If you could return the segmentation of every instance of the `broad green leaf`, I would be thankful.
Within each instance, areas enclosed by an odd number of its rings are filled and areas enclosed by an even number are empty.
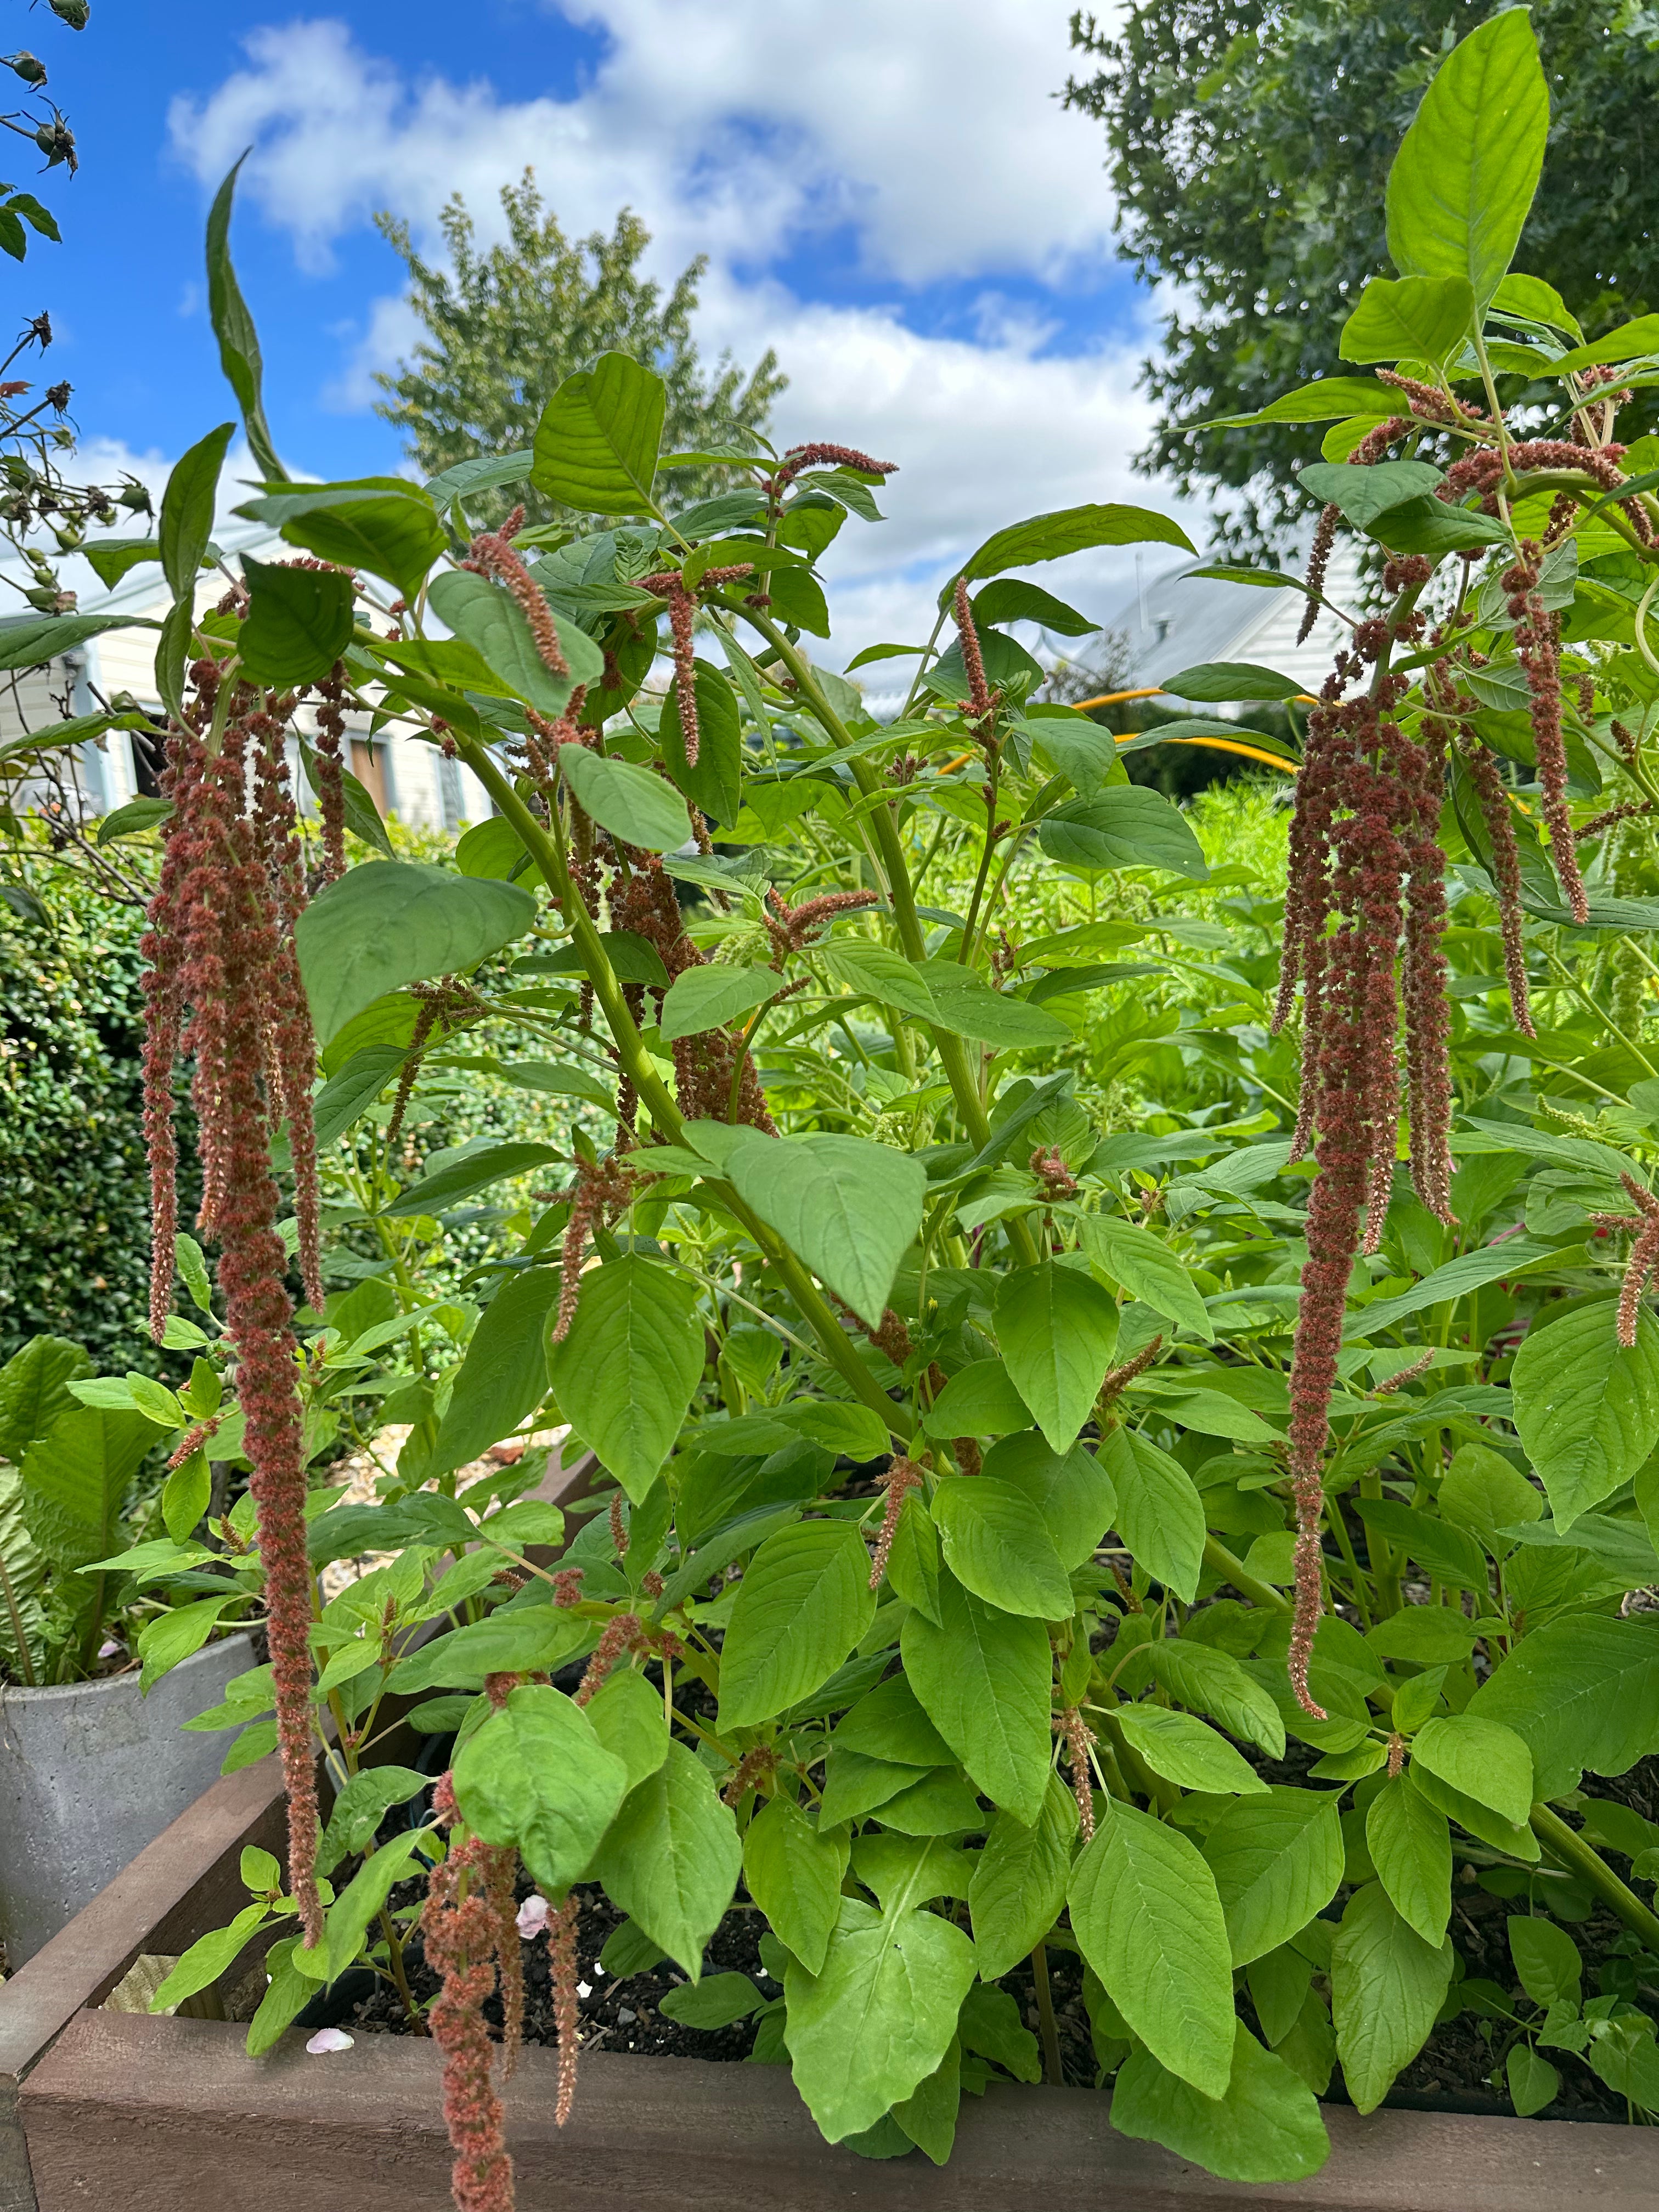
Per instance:
[[[221,366],[238,399],[255,467],[265,480],[282,480],[288,476],[276,453],[264,411],[262,395],[262,362],[256,329],[238,283],[229,252],[228,232],[236,180],[246,154],[232,167],[215,197],[206,226],[206,257],[210,319],[219,344]]]
[[[301,1949],[292,1960],[303,1972],[316,1968],[316,1978],[328,1983],[336,1979],[358,1960],[371,1927],[396,1884],[406,1877],[420,1838],[416,1831],[407,1831],[376,1850],[326,1911],[326,1942],[312,1954]]]
[[[672,1449],[704,1366],[704,1332],[696,1315],[695,1291],[661,1261],[629,1253],[585,1273],[572,1328],[552,1355],[552,1383],[560,1407],[637,1504],[645,1498]]]
[[[371,794],[362,782],[345,767],[337,765],[336,772],[340,795],[342,815],[345,829],[389,860],[396,858],[390,837]],[[301,763],[307,781],[314,795],[322,796],[323,779],[313,747],[302,737],[298,740]]]
[[[1235,2022],[1231,2075],[1224,2095],[1208,2096],[1159,2063],[1148,2047],[1133,2050],[1117,2074],[1112,2094],[1112,2125],[1124,2136],[1158,2142],[1226,2180],[1261,2184],[1299,2181],[1318,2172],[1328,2157],[1329,2143],[1316,2100],[1307,2084],[1279,2057],[1264,2050],[1242,2022]]]
[[[574,686],[599,683],[604,673],[604,656],[599,646],[575,623],[550,615],[568,673],[558,674],[539,651],[527,616],[506,588],[470,571],[455,569],[442,572],[431,585],[429,600],[439,618],[478,652],[497,678],[514,695],[549,718],[563,713]]]
[[[275,1943],[264,1960],[270,1982],[249,2025],[245,2045],[248,2057],[258,2057],[270,2048],[317,1994],[316,1981],[301,1972],[292,1963],[293,1953],[299,1946],[296,1939]]]
[[[997,1437],[1030,1427],[1032,1418],[1000,1360],[985,1359],[972,1363],[951,1376],[926,1417],[924,1425],[928,1435],[947,1438],[957,1435]]]
[[[1411,1314],[1458,1298],[1495,1280],[1517,1276],[1556,1257],[1553,1252],[1522,1237],[1460,1255],[1429,1273],[1406,1292],[1361,1308],[1351,1315],[1345,1330],[1345,1341],[1379,1339]]]
[[[490,1674],[551,1673],[596,1640],[594,1625],[548,1604],[500,1612],[431,1640],[396,1663],[386,1684],[392,1694],[405,1695],[435,1687],[480,1689]]]
[[[1488,1806],[1512,1826],[1526,1825],[1534,1795],[1532,1757],[1527,1744],[1514,1729],[1497,1721],[1467,1712],[1428,1720],[1412,1739],[1412,1759],[1480,1804]]]
[[[782,1237],[823,1283],[872,1327],[879,1325],[900,1261],[918,1232],[927,1185],[925,1170],[917,1160],[887,1146],[850,1136],[828,1133],[778,1139],[746,1131],[725,1158],[724,1174],[741,1199]]]
[[[1375,277],[1367,284],[1341,332],[1340,350],[1344,360],[1395,362],[1402,359],[1442,363],[1458,349],[1473,328],[1474,295],[1468,277],[1456,275],[1443,276],[1410,276],[1398,281]]]
[[[1522,1987],[1534,2003],[1547,2007],[1559,2002],[1577,2007],[1582,2001],[1583,1959],[1576,1944],[1565,1931],[1546,1918],[1517,1915],[1510,1917],[1506,1923],[1510,1952]]]
[[[793,1802],[781,1794],[766,1802],[750,1823],[742,1846],[743,1871],[747,1888],[781,1942],[810,1973],[820,1972],[841,1903],[841,1886],[848,1857],[845,1831],[822,1835]]]
[[[1075,1799],[1057,1774],[1050,1773],[1036,1821],[1028,1826],[1010,1811],[998,1812],[975,1861],[969,1887],[969,1903],[981,1975],[994,1981],[1022,1961],[1054,1924],[1064,1905],[1078,1817]]]
[[[1187,1268],[1162,1239],[1147,1229],[1105,1213],[1085,1216],[1079,1224],[1085,1250],[1103,1271],[1143,1303],[1208,1342],[1213,1341],[1214,1329],[1203,1300]]]
[[[1407,1772],[1387,1783],[1373,1800],[1365,1818],[1366,1847],[1378,1878],[1398,1914],[1428,1943],[1437,1947],[1445,1940],[1450,1914],[1451,1847],[1447,1817],[1420,1794]]]
[[[245,553],[240,563],[250,592],[249,609],[236,641],[246,675],[269,688],[315,683],[326,678],[350,641],[353,627],[351,578],[340,571],[262,562]]]
[[[1549,97],[1528,10],[1502,11],[1479,26],[1454,48],[1429,85],[1390,170],[1386,193],[1387,239],[1390,256],[1403,276],[1461,276],[1472,284],[1477,307],[1483,313],[1509,269],[1537,186],[1549,124]]]
[[[92,638],[118,627],[161,627],[147,619],[127,616],[30,615],[7,617],[0,621],[0,670],[30,668],[43,665]],[[106,726],[100,717],[94,730]]]
[[[1617,1345],[1613,1305],[1598,1304],[1579,1309],[1524,1338],[1511,1372],[1515,1422],[1522,1443],[1550,1498],[1556,1526],[1564,1534],[1577,1517],[1631,1479],[1659,1442],[1659,1323],[1645,1309],[1639,1312],[1637,1344],[1628,1351]]]
[[[62,1414],[26,1451],[20,1468],[24,1522],[37,1547],[53,1565],[66,1571],[108,1558],[117,1548],[128,1487],[156,1438],[155,1425],[137,1412],[87,1407]],[[64,1592],[72,1601],[83,1595],[89,1600],[95,1584],[88,1580]]]
[[[1399,2072],[1422,2049],[1446,1995],[1454,1967],[1450,1942],[1431,1946],[1397,1912],[1380,1883],[1370,1881],[1355,1892],[1345,1910],[1332,1954],[1332,2001],[1338,2054],[1350,2096],[1358,2111],[1369,2113],[1381,2103]]]
[[[347,569],[363,568],[392,582],[411,602],[447,541],[431,501],[404,479],[377,477],[271,494],[247,501],[235,510],[240,515],[276,526],[284,540]]]
[[[1053,1450],[1062,1454],[1071,1448],[1092,1408],[1111,1358],[1118,1334],[1118,1309],[1111,1294],[1079,1269],[1048,1261],[1006,1274],[998,1285],[995,1326],[1008,1374]]]
[[[878,1759],[844,1749],[832,1741],[825,1760],[825,1780],[817,1816],[822,1825],[830,1828],[863,1818],[922,1778],[923,1770]]]
[[[930,1023],[939,1020],[939,1011],[919,967],[885,945],[854,938],[834,941],[816,957],[831,977],[856,992],[867,993],[883,1002]]]
[[[335,1801],[320,1854],[321,1871],[331,1872],[342,1858],[369,1846],[391,1807],[407,1802],[428,1786],[428,1778],[416,1770],[398,1765],[365,1767],[351,1777]],[[282,1887],[279,1878],[249,1884],[250,1887]]]
[[[875,1612],[868,1554],[856,1527],[848,1522],[800,1522],[770,1536],[757,1553],[740,1583],[722,1650],[718,1726],[722,1729],[753,1726],[792,1707],[827,1681],[868,1630]]]
[[[262,1901],[246,1906],[227,1926],[211,1931],[191,1945],[158,1987],[149,2002],[151,2014],[166,2012],[216,1982],[240,1954],[253,1934],[267,1919],[268,1909]]]
[[[973,605],[976,627],[1026,620],[1035,622],[1056,635],[1085,636],[1098,629],[1099,623],[1027,580],[1008,578],[991,584],[975,596]]]
[[[939,1574],[938,1626],[914,1609],[903,1622],[900,1642],[906,1673],[921,1705],[980,1790],[1029,1824],[1037,1819],[1049,1777],[1052,1661],[1048,1635],[1039,1620],[997,1610],[976,1599],[946,1570]]]
[[[939,957],[919,964],[915,970],[927,989],[934,1010],[932,1018],[939,1028],[1000,1051],[1070,1043],[1070,1035],[1063,1024],[1026,1000],[992,988],[981,977],[955,961]]]
[[[529,481],[535,458],[528,450],[497,456],[478,456],[456,463],[428,480],[423,488],[437,507],[447,507],[457,499],[464,501],[477,492]]]
[[[136,1649],[141,1660],[140,1695],[146,1694],[155,1682],[206,1644],[235,1593],[178,1607],[151,1617],[139,1632]]]
[[[159,827],[171,819],[173,811],[171,802],[159,799],[138,798],[113,811],[99,823],[94,839],[100,848],[128,836],[138,835]]]
[[[1275,1759],[1283,1758],[1285,1741],[1283,1724],[1272,1697],[1229,1652],[1187,1638],[1163,1638],[1147,1645],[1144,1660],[1137,1653],[1119,1680],[1127,1694],[1152,1678],[1176,1701],[1205,1712],[1231,1733],[1256,1744]]]
[[[548,1686],[523,1685],[511,1691],[504,1707],[489,1717],[454,1756],[453,1781],[457,1802],[468,1825],[492,1845],[515,1844],[533,1881],[548,1894],[560,1897],[586,1869],[628,1790],[629,1770],[623,1759],[604,1746],[585,1711],[562,1692]]]
[[[689,765],[681,724],[678,682],[671,685],[663,706],[659,732],[662,757],[676,784],[704,815],[727,830],[735,823],[742,804],[741,777],[743,757],[738,707],[730,683],[721,671],[699,658],[695,663],[695,692],[699,735],[698,758],[695,766]]]
[[[1207,427],[1248,427],[1266,423],[1304,424],[1365,417],[1379,421],[1399,412],[1400,393],[1372,379],[1349,377],[1317,380],[1281,395],[1254,414],[1219,418]],[[1276,586],[1299,583],[1297,580],[1268,569],[1199,569],[1200,576],[1222,574],[1228,580]]]
[[[1181,811],[1158,791],[1141,786],[1127,785],[1107,789],[1091,799],[1070,801],[1043,817],[1039,827],[1039,845],[1048,858],[1083,871],[1149,867],[1201,881],[1209,872],[1200,845]]]
[[[961,2096],[961,2045],[955,2036],[939,2064],[908,2097],[892,2107],[887,2124],[896,2127],[938,2166],[947,2164],[953,2146]]]
[[[906,1837],[925,1838],[959,1836],[984,1829],[986,1818],[973,1787],[955,1771],[942,1770],[925,1774],[884,1802],[879,1810],[884,1828]]]
[[[626,1771],[626,1787],[629,1791],[659,1769],[666,1757],[670,1735],[661,1693],[634,1666],[615,1668],[591,1698],[585,1710],[595,1735],[606,1750],[621,1760]]]
[[[665,407],[665,388],[660,377],[625,354],[607,351],[593,366],[566,377],[544,410],[536,433],[532,479],[538,489],[565,505],[585,512],[626,516],[656,514],[652,493]]]
[[[549,1394],[548,1339],[559,1288],[558,1270],[537,1266],[511,1275],[480,1316],[452,1385],[449,1401],[440,1425],[428,1474],[447,1473],[477,1458],[493,1443],[514,1432]]]
[[[1234,2021],[1230,1948],[1219,1898],[1209,1867],[1186,1836],[1127,1803],[1113,1800],[1094,1838],[1073,1869],[1067,1891],[1073,1926],[1083,1954],[1129,2027],[1165,2067],[1210,2098],[1224,2096],[1231,2074]]]
[[[1264,1794],[1269,1787],[1224,1737],[1196,1717],[1150,1704],[1135,1704],[1118,1707],[1114,1717],[1132,1747],[1153,1771],[1184,1789],[1212,1793]]]
[[[690,1751],[673,1741],[663,1766],[629,1794],[605,1838],[592,1869],[612,1900],[696,1981],[700,1978],[703,1949],[730,1903],[740,1869],[741,1852],[733,1815],[720,1801],[712,1776]]]
[[[894,1897],[882,1912],[851,1898],[842,1898],[821,1970],[816,1974],[792,1958],[784,1975],[787,2010],[784,2033],[796,2087],[826,2140],[836,2142],[873,2126],[892,2106],[906,2100],[941,2063],[954,2036],[960,2007],[975,1975],[974,1945],[964,1933],[941,1917]]]
[[[708,963],[690,968],[680,973],[665,995],[660,1014],[660,1033],[665,1043],[722,1027],[752,1012],[784,988],[785,977],[770,968]]]
[[[1091,1558],[1114,1522],[1117,1502],[1110,1479],[1099,1459],[1081,1443],[1062,1455],[1053,1454],[1037,1431],[1029,1429],[1005,1437],[985,1456],[983,1474],[1019,1491],[1039,1515],[1067,1573]]]
[[[1659,315],[1649,314],[1638,317],[1589,344],[1577,346],[1560,357],[1555,366],[1558,372],[1577,371],[1588,366],[1619,362],[1659,352]]]
[[[886,1581],[896,1594],[935,1627],[942,1623],[939,1583],[942,1568],[937,1529],[922,1500],[913,1493],[904,1499],[889,1559]]]
[[[519,1141],[488,1146],[469,1153],[418,1181],[383,1207],[384,1215],[394,1218],[436,1215],[474,1195],[495,1182],[562,1161],[566,1156],[558,1147],[539,1143]]]
[[[0,1370],[0,1458],[19,1466],[31,1445],[63,1415],[74,1413],[79,1406],[68,1387],[72,1381],[91,1376],[93,1363],[83,1347],[68,1340],[46,1334],[32,1336]]]
[[[1184,531],[1172,520],[1142,508],[1122,505],[1086,505],[1041,515],[997,532],[977,549],[960,573],[969,582],[1097,546],[1151,542],[1165,543],[1196,553]]]
[[[1455,1665],[1469,1658],[1476,1639],[1474,1624],[1462,1613],[1445,1606],[1415,1605],[1384,1619],[1367,1634],[1367,1642],[1380,1658],[1401,1659],[1419,1666]]]
[[[1197,702],[1277,702],[1300,696],[1304,689],[1301,682],[1256,664],[1236,662],[1198,664],[1165,679],[1160,689],[1170,696]]]
[[[312,899],[295,925],[295,945],[319,1042],[325,1043],[382,997],[416,980],[466,971],[528,930],[535,919],[535,901],[527,890],[496,879],[468,879],[446,868],[397,860],[356,866]]]
[[[180,1543],[186,1541],[208,1510],[211,1493],[212,1473],[204,1450],[195,1450],[168,1474],[161,1492],[160,1503],[162,1521],[170,1536]]]
[[[1200,1494],[1184,1468],[1135,1431],[1120,1427],[1103,1437],[1099,1454],[1117,1492],[1117,1528],[1139,1564],[1152,1576],[1168,1585],[1185,1604],[1195,1597],[1206,1536],[1205,1509]]]
[[[951,1765],[953,1753],[924,1713],[907,1679],[901,1673],[881,1682],[848,1711],[835,1729],[834,1744],[866,1757],[923,1768]]]
[[[1250,1963],[1245,1972],[1246,1983],[1268,2047],[1274,2048],[1288,2036],[1300,2017],[1311,1981],[1312,1962],[1287,1942]]]
[[[1560,2078],[1557,2069],[1535,2050],[1523,2041],[1510,2046],[1505,2063],[1506,2081],[1516,2116],[1523,2118],[1534,2116],[1554,2100],[1559,2092]]]
[[[1389,510],[1432,492],[1443,480],[1442,471],[1427,462],[1405,459],[1384,461],[1371,466],[1346,463],[1315,463],[1299,470],[1301,483],[1313,498],[1338,507],[1346,519],[1359,528],[1367,528]]]
[[[198,574],[210,538],[218,477],[234,425],[227,422],[193,445],[173,467],[162,499],[158,524],[158,550],[167,586],[174,599],[193,600]]]
[[[597,754],[580,745],[568,744],[558,748],[559,769],[586,812],[602,827],[631,845],[668,854],[691,843],[690,824],[684,801],[673,787],[635,763]]]
[[[973,1478],[949,1477],[939,1483],[932,1504],[946,1565],[966,1589],[1001,1610],[1051,1621],[1068,1619],[1073,1606],[1068,1576],[1041,1516],[1021,1490],[983,1474]]]
[[[679,2024],[709,2032],[719,2030],[755,2013],[765,2001],[757,1984],[746,1974],[727,1972],[707,1977],[696,1985],[684,1984],[670,1989],[657,2008],[664,2016]]]
[[[1234,1965],[1241,1966],[1263,1956],[1303,1929],[1334,1898],[1344,1875],[1344,1850],[1335,1793],[1274,1786],[1266,1798],[1245,1798],[1224,1812],[1205,1838],[1204,1851],[1221,1901]]]
[[[407,1054],[402,1046],[370,1044],[352,1054],[344,1065],[321,1086],[313,1098],[313,1114],[316,1140],[319,1152],[334,1145],[378,1099],[400,1070]]]

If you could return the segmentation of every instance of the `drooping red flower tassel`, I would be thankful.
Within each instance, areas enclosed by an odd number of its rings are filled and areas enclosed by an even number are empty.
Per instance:
[[[454,2157],[451,2184],[456,2212],[514,2212],[513,2164],[505,2142],[503,2107],[490,2075],[493,2046],[482,2008],[495,1989],[496,1960],[503,1936],[500,1911],[491,1896],[493,1851],[479,1838],[469,1836],[453,1844],[444,1861],[431,1872],[422,1920],[425,1958],[443,1984],[428,2014],[431,2033],[443,2057],[444,2115]],[[448,1775],[434,1789],[434,1809],[440,1820],[452,1825],[459,1818]],[[508,1923],[514,1950],[519,1941],[516,1927]]]

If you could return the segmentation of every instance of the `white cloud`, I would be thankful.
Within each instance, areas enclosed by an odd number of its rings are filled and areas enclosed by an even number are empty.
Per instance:
[[[1063,9],[1036,11],[1027,0],[737,0],[718,13],[699,0],[556,0],[567,19],[605,35],[605,55],[572,97],[506,98],[488,82],[409,76],[363,49],[343,22],[305,20],[252,33],[246,65],[202,101],[174,103],[174,149],[208,185],[252,143],[244,188],[311,268],[327,267],[334,242],[389,205],[430,248],[445,199],[462,191],[487,239],[499,228],[496,191],[528,165],[568,232],[609,228],[619,206],[633,205],[653,233],[653,272],[670,276],[696,252],[711,256],[697,334],[707,353],[727,347],[746,363],[773,345],[792,381],[775,414],[781,441],[832,438],[900,464],[882,503],[891,520],[873,530],[850,520],[823,564],[836,584],[837,658],[877,638],[924,635],[940,575],[991,530],[1024,515],[1096,500],[1170,507],[1128,466],[1151,420],[1134,380],[1152,319],[1134,312],[1114,342],[1082,353],[1050,353],[1066,284],[1097,280],[1109,256],[1110,206],[1096,125],[1057,108],[1068,62]],[[974,286],[960,336],[922,336],[890,309],[804,302],[776,274],[784,258],[844,225],[871,279],[901,287],[945,282]],[[355,355],[325,386],[325,404],[349,413],[376,397],[371,374],[405,354],[416,331],[408,307],[390,296],[370,303]],[[1091,613],[1106,614],[1134,572],[1133,555],[1074,556],[1052,579]]]

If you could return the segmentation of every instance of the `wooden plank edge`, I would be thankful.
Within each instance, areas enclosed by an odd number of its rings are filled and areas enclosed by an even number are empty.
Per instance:
[[[1548,2123],[1326,2107],[1333,2154],[1321,2174],[1295,2184],[1244,2185],[1220,2180],[1160,2148],[1114,2134],[1108,2098],[1085,2091],[1004,2087],[964,2101],[954,2155],[942,2170],[915,2156],[878,2163],[820,2140],[784,2069],[595,2053],[582,2061],[572,2123],[554,2126],[556,2054],[528,2047],[504,2094],[521,2203],[583,2212],[1003,2212],[1015,2206],[1066,2203],[1100,2212],[1650,2212],[1659,2199],[1659,2144],[1648,2130],[1597,2124]],[[449,2158],[441,2116],[439,2053],[424,2040],[360,2034],[353,2050],[313,2059],[293,2033],[260,2061],[246,2058],[241,2029],[225,2023],[92,2012],[79,2015],[22,2087],[21,2103],[41,2212],[172,2212],[186,2191],[222,2212],[268,2212],[303,2201],[310,2212],[401,2212],[447,2201]]]

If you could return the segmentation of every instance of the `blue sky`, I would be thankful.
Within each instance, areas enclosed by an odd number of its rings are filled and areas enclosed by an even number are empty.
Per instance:
[[[171,458],[228,410],[203,305],[201,228],[208,199],[231,159],[252,144],[233,243],[267,358],[267,410],[289,465],[309,474],[358,474],[397,465],[398,439],[373,413],[372,370],[392,364],[411,337],[395,258],[371,228],[375,208],[392,207],[429,246],[443,199],[463,189],[487,234],[498,189],[529,163],[569,230],[606,227],[627,201],[653,229],[653,272],[670,277],[696,252],[710,256],[699,339],[748,362],[772,343],[793,381],[776,417],[780,432],[882,448],[900,464],[885,526],[834,551],[849,620],[860,635],[898,635],[934,571],[1006,520],[1091,498],[1170,503],[1127,467],[1147,422],[1134,377],[1153,331],[1152,308],[1114,256],[1098,130],[1055,100],[1068,65],[1066,0],[474,0],[464,11],[427,0],[313,10],[252,0],[234,12],[196,0],[135,5],[95,0],[90,28],[74,35],[40,7],[19,21],[81,140],[79,177],[54,170],[40,185],[65,234],[7,273],[18,321],[45,306],[60,332],[50,373],[70,379],[87,452],[106,463],[132,457],[158,481]],[[1121,593],[1123,556],[1083,556],[1075,571],[1099,600]],[[20,139],[9,174],[32,185],[37,158]]]

